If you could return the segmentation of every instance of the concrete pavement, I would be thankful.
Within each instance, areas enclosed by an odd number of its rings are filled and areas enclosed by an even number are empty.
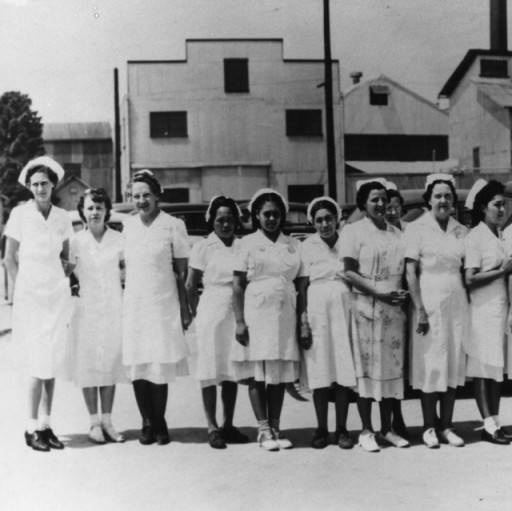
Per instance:
[[[97,446],[87,442],[88,418],[80,391],[67,382],[57,382],[53,418],[54,430],[66,441],[66,448],[61,452],[38,453],[24,446],[23,435],[26,414],[23,354],[8,333],[0,337],[0,397],[3,407],[0,429],[0,510],[5,511],[90,511],[95,509],[114,511],[206,510],[210,511],[295,510],[408,510],[421,508],[435,510],[506,510],[512,500],[512,446],[501,447],[479,442],[479,433],[475,431],[477,412],[473,399],[460,400],[456,406],[457,428],[469,443],[462,449],[443,446],[438,450],[430,450],[419,444],[421,420],[420,406],[416,399],[404,402],[404,414],[414,436],[415,444],[409,449],[384,448],[380,453],[369,454],[356,447],[350,451],[343,451],[334,445],[318,452],[308,447],[315,423],[312,402],[300,403],[286,396],[281,427],[297,445],[293,450],[274,453],[264,452],[253,443],[216,451],[207,445],[199,388],[191,377],[184,378],[171,385],[167,416],[172,438],[168,446],[141,446],[137,440],[139,418],[130,385],[119,385],[113,416],[116,427],[128,435],[126,444]],[[246,391],[242,386],[239,395],[235,422],[254,439],[256,434]],[[0,303],[0,330],[8,327],[11,307]],[[512,398],[505,398],[502,405],[504,422],[512,424]],[[351,406],[348,426],[355,436],[360,426],[355,406]],[[374,406],[375,426],[378,426],[377,406]]]

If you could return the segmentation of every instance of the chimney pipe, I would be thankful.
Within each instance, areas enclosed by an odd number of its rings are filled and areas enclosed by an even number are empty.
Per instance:
[[[358,84],[360,81],[363,75],[364,74],[360,71],[354,71],[349,74],[349,75],[352,80],[353,84]]]
[[[498,51],[506,51],[508,47],[507,20],[507,0],[490,0],[490,49]]]

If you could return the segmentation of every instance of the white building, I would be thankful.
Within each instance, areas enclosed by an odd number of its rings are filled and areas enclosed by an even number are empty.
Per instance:
[[[209,200],[213,195],[221,193],[242,199],[250,197],[257,188],[264,186],[275,187],[291,200],[304,200],[327,191],[324,100],[324,68],[322,60],[295,60],[283,58],[283,41],[279,39],[245,39],[199,40],[186,40],[186,58],[182,60],[148,61],[128,61],[127,91],[123,112],[123,154],[122,183],[125,190],[132,173],[138,169],[149,168],[157,174],[165,189],[164,200],[192,202]],[[336,60],[333,65],[335,136],[337,145],[338,195],[342,198],[344,190],[342,123],[343,116],[339,85],[339,66]]]

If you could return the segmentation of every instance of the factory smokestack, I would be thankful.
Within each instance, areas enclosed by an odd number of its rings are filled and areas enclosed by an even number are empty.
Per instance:
[[[506,51],[508,47],[507,20],[507,0],[490,0],[490,49],[498,51]]]

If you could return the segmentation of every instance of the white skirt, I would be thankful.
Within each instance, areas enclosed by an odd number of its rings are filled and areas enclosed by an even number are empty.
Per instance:
[[[299,379],[299,363],[295,361],[285,360],[262,360],[264,361],[246,362],[234,362],[234,374],[237,381],[241,381],[253,378],[256,381],[274,385],[282,383],[292,383]]]

